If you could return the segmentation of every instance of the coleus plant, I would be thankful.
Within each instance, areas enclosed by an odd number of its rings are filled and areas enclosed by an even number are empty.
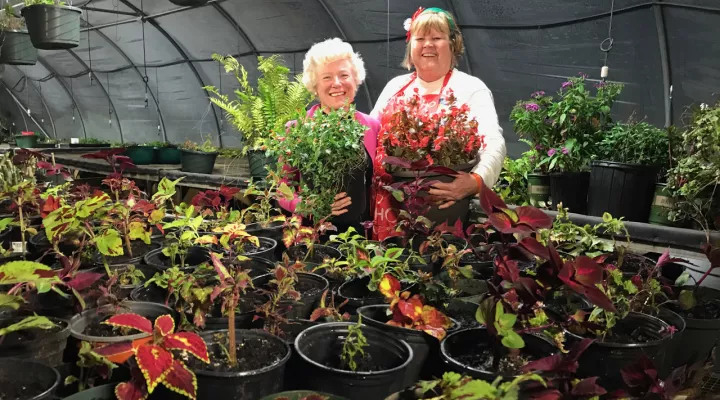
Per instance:
[[[673,370],[667,378],[663,379],[660,378],[657,369],[653,363],[644,353],[635,363],[627,365],[620,370],[623,381],[626,385],[626,389],[620,389],[610,394],[609,398],[619,400],[641,399],[666,400],[672,400],[677,398],[678,393],[686,382],[690,381],[691,377],[703,366],[704,360],[692,365],[685,365]]]
[[[303,268],[302,264],[291,262],[285,253],[282,264],[277,264],[267,285],[270,289],[260,288],[256,289],[258,293],[267,297],[269,301],[255,308],[258,314],[253,317],[253,320],[264,319],[264,329],[271,334],[282,337],[283,333],[281,325],[288,323],[286,316],[288,310],[292,307],[294,302],[298,302],[301,298],[301,294],[296,290],[295,285],[298,281],[297,270]]]
[[[390,304],[389,310],[392,314],[392,318],[387,323],[388,325],[422,331],[441,341],[446,335],[446,331],[452,325],[452,321],[445,315],[434,307],[424,304],[424,300],[422,296],[418,295],[412,295],[407,291],[401,291],[401,285],[399,280],[390,274],[385,274],[382,281],[379,286],[380,291],[385,297]]]
[[[131,381],[118,384],[115,388],[115,393],[118,400],[143,400],[153,393],[159,384],[175,392],[191,399],[196,399],[197,387],[197,380],[195,374],[180,360],[174,357],[173,351],[177,350],[187,352],[206,364],[210,362],[206,343],[197,334],[189,332],[175,332],[175,325],[171,316],[166,314],[159,317],[155,320],[154,325],[146,318],[136,314],[115,314],[103,323],[116,327],[136,330],[152,335],[152,340],[134,348],[133,342],[123,342],[100,347],[93,350],[99,355],[107,357],[132,351],[135,357],[136,364],[131,367]]]
[[[369,345],[362,331],[362,316],[359,314],[357,323],[348,326],[348,332],[344,339],[341,354],[341,360],[349,367],[351,371],[356,371],[358,366],[357,359],[359,355],[361,359],[365,357],[365,348]]]
[[[350,314],[347,312],[341,313],[340,309],[349,302],[348,298],[336,307],[335,304],[335,294],[331,293],[331,299],[329,303],[327,301],[327,297],[330,289],[326,289],[321,296],[319,307],[312,312],[310,318],[311,321],[315,321],[322,319],[327,322],[341,322],[350,320]]]
[[[518,400],[520,389],[522,383],[537,383],[541,385],[545,384],[543,378],[535,374],[524,374],[517,377],[510,381],[504,381],[501,376],[491,383],[453,372],[445,372],[440,379],[428,381],[420,381],[415,387],[413,392],[422,394],[422,399],[430,400]]]
[[[204,218],[200,215],[193,217],[195,210],[195,206],[190,206],[184,210],[184,215],[180,216],[174,220],[162,223],[162,229],[165,233],[165,243],[162,250],[163,254],[170,259],[173,266],[178,266],[184,268],[187,255],[190,248],[195,245],[204,244],[218,244],[217,236],[213,235],[201,235],[199,230],[203,222]]]
[[[113,170],[109,177],[117,177],[122,176],[123,171],[129,168],[134,168],[135,166],[130,157],[121,154],[125,153],[125,148],[117,148],[113,149],[103,150],[83,155],[82,158],[93,159],[98,159],[105,160]]]
[[[720,246],[707,243],[703,245],[702,249],[710,265],[701,278],[696,282],[694,290],[682,290],[679,295],[679,302],[681,307],[685,310],[690,310],[698,304],[695,294],[695,289],[699,288],[712,271],[720,267]],[[683,286],[689,277],[689,272],[680,277],[676,283],[679,286]]]
[[[218,190],[209,190],[201,191],[192,198],[191,205],[195,207],[201,217],[212,217],[207,219],[207,223],[216,227],[225,223],[230,223],[239,222],[241,217],[241,211],[230,209],[230,203],[236,194],[240,192],[239,188],[222,185]]]
[[[93,346],[88,342],[82,340],[78,354],[78,360],[76,364],[80,369],[79,376],[71,375],[65,378],[64,383],[66,386],[76,382],[78,383],[78,392],[81,392],[91,387],[93,387],[97,378],[106,379],[110,378],[113,370],[119,366],[109,360],[105,357],[100,355],[93,350]]]
[[[336,231],[337,229],[334,225],[325,218],[318,220],[312,227],[303,225],[302,217],[297,214],[293,214],[290,218],[286,220],[283,226],[283,244],[288,248],[298,245],[305,245],[308,249],[306,257],[313,255],[313,248],[314,244],[319,243],[321,236],[325,234],[329,231]]]
[[[246,197],[250,197],[254,196],[255,200],[252,204],[241,211],[241,221],[247,224],[254,223],[258,223],[261,227],[266,228],[273,222],[285,222],[286,218],[278,208],[273,206],[273,201],[279,199],[291,200],[295,197],[293,191],[285,182],[280,182],[280,178],[277,172],[273,171],[269,171],[266,179],[259,184],[251,180],[242,194]]]
[[[165,305],[173,304],[176,310],[182,318],[182,326],[189,324],[185,313],[188,311],[192,314],[192,324],[198,328],[204,328],[208,314],[213,304],[210,300],[211,295],[215,288],[207,281],[208,277],[203,269],[199,268],[192,271],[187,272],[177,267],[172,267],[165,270],[161,273],[157,273],[145,283],[145,287],[152,285],[165,289],[167,296],[165,300]]]

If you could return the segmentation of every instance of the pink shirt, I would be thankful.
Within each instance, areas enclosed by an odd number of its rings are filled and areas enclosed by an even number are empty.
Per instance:
[[[371,158],[371,163],[373,158],[374,160],[377,144],[377,139],[380,128],[380,124],[377,119],[358,111],[355,115],[356,120],[369,128],[365,131],[363,141],[366,149]],[[284,164],[283,169],[285,175],[280,182],[288,183],[291,178],[294,181],[299,181],[300,177],[300,171]],[[278,199],[278,204],[284,209],[290,212],[294,212],[300,200],[296,191],[293,200]],[[307,111],[307,116],[312,116],[320,107],[319,103]],[[288,126],[296,121],[289,121],[287,125]]]

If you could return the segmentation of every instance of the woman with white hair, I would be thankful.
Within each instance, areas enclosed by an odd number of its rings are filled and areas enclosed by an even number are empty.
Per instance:
[[[307,115],[312,116],[319,112],[327,112],[345,107],[347,109],[354,101],[357,90],[364,80],[366,75],[364,64],[360,56],[354,52],[352,46],[338,38],[333,38],[313,45],[306,54],[303,65],[303,82],[308,90],[315,95],[319,103],[308,110]],[[370,219],[370,198],[369,193],[372,174],[372,160],[375,156],[379,124],[377,120],[361,112],[355,112],[355,119],[367,127],[364,136],[364,146],[368,154],[364,181],[366,190],[366,206],[355,215],[345,215],[339,219],[337,217],[347,213],[353,199],[345,193],[337,193],[332,209],[333,221],[338,228],[338,232],[342,232],[346,226],[355,226],[359,230],[360,223]],[[296,192],[294,200],[279,200],[280,206],[293,213],[297,204],[300,200]],[[285,165],[285,170],[293,181],[299,181],[299,175],[302,171],[294,171]]]

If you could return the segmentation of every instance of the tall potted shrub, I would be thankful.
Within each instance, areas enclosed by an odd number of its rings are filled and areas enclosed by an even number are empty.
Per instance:
[[[601,82],[595,85],[596,91],[595,97],[585,86],[586,75],[581,73],[579,76],[570,78],[562,84],[556,101],[542,92],[533,93],[531,100],[518,102],[511,113],[511,118],[515,123],[519,135],[531,142],[542,158],[535,167],[542,171],[547,171],[550,176],[550,194],[553,204],[562,203],[574,213],[587,213],[587,194],[589,183],[588,165],[595,155],[595,147],[602,138],[602,132],[606,131],[612,122],[610,114],[613,103],[622,90],[621,84]]]
[[[235,92],[237,99],[231,100],[212,85],[204,88],[214,95],[209,100],[225,111],[227,119],[243,135],[244,141],[243,154],[247,154],[250,165],[251,177],[258,179],[264,179],[267,173],[264,166],[268,165],[273,169],[274,160],[267,157],[265,145],[273,132],[284,131],[284,125],[299,111],[304,111],[311,101],[311,96],[302,83],[300,75],[296,76],[294,80],[289,79],[290,70],[284,65],[280,56],[258,57],[258,68],[260,75],[255,88],[249,83],[247,70],[233,57],[213,54],[213,58],[224,66],[226,72],[234,74],[240,85]]]
[[[598,160],[591,161],[591,173],[588,202],[589,215],[602,216],[606,211],[616,217],[623,217],[628,221],[647,222],[658,173],[668,162],[668,133],[645,122],[640,123],[618,123],[610,129],[598,146]]]
[[[33,46],[38,49],[49,50],[70,49],[78,46],[80,38],[80,25],[81,9],[74,7],[66,6],[64,2],[57,0],[24,0],[25,6],[21,12],[26,21],[27,26]]]
[[[8,2],[0,15],[0,64],[17,65],[34,65],[37,60],[37,49],[33,47],[28,33],[25,29],[25,21],[21,18],[15,17],[13,7]]]

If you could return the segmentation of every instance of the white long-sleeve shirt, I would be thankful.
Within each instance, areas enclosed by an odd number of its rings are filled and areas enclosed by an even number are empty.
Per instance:
[[[469,114],[470,119],[475,118],[478,123],[478,132],[484,136],[485,147],[479,151],[480,161],[472,172],[476,173],[482,177],[486,186],[493,187],[497,181],[501,172],[506,154],[506,147],[502,129],[499,124],[492,94],[488,87],[479,79],[475,77],[454,69],[446,89],[451,89],[457,99],[456,105],[467,103],[470,109]],[[379,97],[370,115],[380,120],[382,112],[392,97],[410,80],[411,74],[405,74],[392,79],[385,87]],[[420,95],[438,94],[441,89],[445,76],[435,82],[425,82],[418,77],[405,91],[406,96],[412,95],[417,87]]]

